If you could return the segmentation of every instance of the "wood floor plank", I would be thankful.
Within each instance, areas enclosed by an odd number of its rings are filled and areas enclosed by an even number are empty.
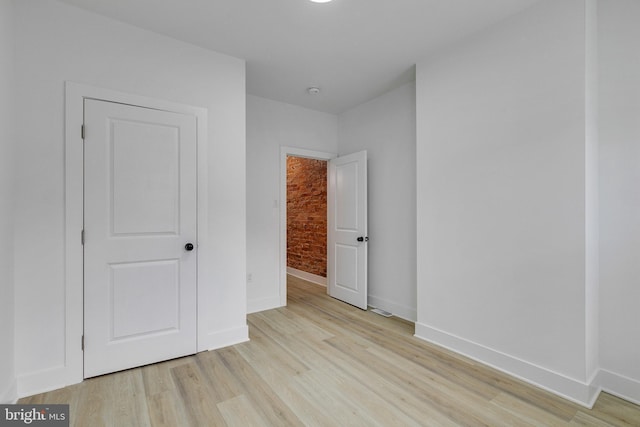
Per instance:
[[[353,308],[348,307],[332,310],[330,299],[315,294],[299,298],[296,294],[293,298],[304,302],[289,308],[298,313],[307,313],[322,322],[332,322],[336,328],[342,327],[375,343],[381,347],[409,358],[423,367],[458,382],[462,385],[481,392],[486,391],[490,394],[485,397],[490,398],[501,392],[508,392],[522,400],[546,410],[567,421],[571,420],[580,406],[561,399],[543,390],[532,387],[514,378],[443,349],[436,347],[414,337],[399,336],[388,329],[367,323],[356,321],[357,313]]]
[[[420,398],[424,402],[437,402],[438,408],[450,418],[463,425],[528,425],[524,421],[501,409],[490,407],[489,401],[467,389],[463,388],[444,377],[428,372],[420,373],[411,362],[397,359],[390,363],[378,354],[375,347],[364,349],[353,346],[348,339],[335,338],[330,340],[332,346],[340,351],[345,358],[352,357],[353,369],[360,369],[359,362],[377,372],[388,380],[409,391]],[[461,412],[461,408],[469,408]]]
[[[113,378],[114,382],[112,389],[113,394],[110,400],[115,403],[106,411],[110,417],[108,424],[123,426],[139,427],[150,426],[149,412],[146,400],[143,380],[140,369],[132,369],[122,373],[125,374]]]
[[[142,367],[141,371],[145,389],[147,395],[152,395],[165,393],[169,391],[175,390],[175,384],[171,372],[171,368],[190,363],[194,360],[190,357],[183,357],[183,358],[171,360]]]
[[[294,385],[300,394],[321,407],[323,411],[336,417],[331,424],[346,422],[351,425],[379,425],[367,412],[355,406],[349,401],[335,396],[341,396],[343,392],[338,384],[347,382],[343,375],[313,348],[308,347],[300,339],[302,331],[298,334],[289,334],[281,332],[271,324],[268,315],[252,319],[252,325],[275,339],[278,344],[292,353],[297,355],[304,364],[309,367],[309,371],[303,373],[293,378]],[[316,372],[323,372],[319,377]]]
[[[369,395],[371,399],[377,395],[382,397],[391,396],[400,397],[395,407],[404,412],[405,415],[413,416],[412,420],[420,420],[429,419],[431,423],[439,425],[456,425],[452,420],[429,405],[429,401],[425,399],[416,399],[412,389],[407,394],[402,385],[397,383],[396,378],[391,375],[392,381],[387,381],[379,375],[379,370],[367,360],[356,360],[356,365],[339,353],[330,352],[331,345],[321,345],[317,343],[311,343],[302,336],[280,334],[271,328],[268,322],[261,321],[254,319],[255,327],[262,328],[282,346],[301,357],[312,370],[323,372],[326,376],[343,379],[342,389],[348,388],[347,384],[352,383],[364,388],[360,388],[356,394]],[[396,415],[393,419],[404,419],[406,424],[414,422],[401,415]],[[384,405],[376,407],[378,413],[390,405]],[[376,419],[382,419],[389,418],[379,413]],[[339,338],[337,336],[328,340],[329,341]],[[453,412],[461,414],[461,412],[453,410]]]
[[[331,425],[368,426],[377,426],[384,427],[383,423],[377,421],[373,416],[363,409],[353,400],[348,398],[341,390],[337,382],[340,380],[331,375],[320,374],[316,371],[312,370],[298,376],[294,380],[296,390],[303,395],[309,400],[313,401],[332,417]]]
[[[288,307],[250,314],[247,319],[251,341],[234,346],[87,380],[77,385],[21,399],[18,403],[69,403],[72,427],[165,426],[319,426],[480,426],[640,426],[640,407],[602,392],[592,411],[457,354],[413,337],[413,324],[393,317],[387,318],[363,311],[328,297],[325,288],[291,277],[288,286]]]
[[[282,309],[271,310],[281,314],[287,318],[289,322],[293,322],[299,325],[301,328],[310,339],[322,340],[333,337],[334,333],[320,327],[317,323],[313,322],[306,317],[297,315],[290,310],[286,308],[280,308]]]
[[[149,413],[150,424],[155,427],[174,427],[183,424],[182,420],[186,418],[185,412],[179,403],[180,401],[177,395],[172,391],[165,391],[147,395],[147,405]]]
[[[602,393],[598,399],[589,415],[617,426],[628,427],[636,427],[640,426],[640,419],[638,413],[639,406],[616,397],[607,393]]]
[[[620,426],[617,424],[611,424],[581,411],[579,411],[569,424],[571,426],[577,426],[600,427],[613,427]]]
[[[501,393],[491,400],[491,404],[495,405],[510,413],[514,416],[531,425],[541,427],[557,427],[566,426],[567,421],[557,417],[553,414],[525,402],[508,393]]]
[[[374,370],[363,370],[360,375],[352,369],[353,365],[349,364],[345,359],[339,359],[331,357],[327,358],[328,346],[326,351],[322,351],[322,346],[314,346],[307,350],[315,352],[323,359],[321,369],[311,371],[316,375],[320,375],[331,380],[330,388],[342,396],[348,396],[350,400],[357,404],[354,408],[361,414],[367,414],[374,419],[376,423],[383,425],[401,425],[405,426],[420,425],[418,421],[405,412],[397,405],[388,405],[386,401],[386,395],[371,385],[377,384],[379,378]]]
[[[229,371],[228,367],[224,363],[219,352],[202,352],[197,355],[196,359],[196,363],[204,376],[203,380],[208,384],[209,390],[209,395],[213,403],[217,404],[226,400],[234,398],[244,393],[243,386],[233,372]]]
[[[219,411],[216,405],[217,402],[212,398],[212,393],[205,378],[196,364],[192,363],[171,368],[171,372],[184,404],[186,418],[184,423],[194,427],[201,426],[225,426],[226,422]]]
[[[288,373],[279,371],[278,367],[272,365],[268,357],[250,350],[248,346],[239,346],[238,351],[255,369],[258,374],[266,381],[277,396],[288,405],[305,426],[327,426],[335,424],[336,420],[332,419],[327,413],[316,405],[312,399],[308,399],[293,386],[292,381],[299,375],[309,371],[309,369],[299,370],[293,371]]]
[[[218,404],[218,408],[226,421],[227,426],[231,427],[262,426],[266,427],[270,425],[255,409],[255,408],[245,395],[241,395]]]
[[[273,341],[262,334],[254,337],[251,342],[240,345],[236,347],[237,351],[250,363],[261,376],[269,382],[282,378],[293,377],[309,370],[309,368],[296,357]]]
[[[108,426],[107,420],[102,418],[102,414],[105,412],[104,409],[108,402],[106,402],[108,396],[110,395],[108,391],[108,376],[93,378],[86,380],[82,383],[83,387],[81,392],[78,397],[78,412],[70,412],[70,422],[73,426],[78,427],[89,425],[99,427],[104,426]],[[44,400],[48,401],[48,397]]]
[[[238,379],[243,386],[244,394],[255,404],[257,409],[264,419],[271,425],[296,426],[300,426],[304,425],[284,402],[274,393],[270,389],[268,385],[242,357],[235,348],[226,348],[218,351],[224,363],[228,368]]]
[[[79,410],[69,416],[74,426],[104,426],[145,427],[151,425],[146,402],[144,386],[140,369],[138,368],[111,375],[106,375],[88,380],[78,401]]]

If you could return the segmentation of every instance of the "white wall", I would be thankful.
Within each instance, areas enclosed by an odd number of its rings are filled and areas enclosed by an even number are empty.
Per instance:
[[[410,83],[339,115],[339,154],[343,155],[363,150],[368,151],[368,233],[369,237],[368,286],[368,303],[404,318],[415,321],[416,317],[416,209],[415,194],[416,188],[415,83]]]
[[[589,376],[597,372],[599,368],[599,318],[600,290],[599,251],[600,247],[599,224],[599,139],[598,129],[599,123],[598,110],[598,29],[597,6],[598,0],[585,0],[585,70],[584,74],[585,84],[585,234],[585,336],[586,369],[587,379],[593,381]]]
[[[245,61],[215,53],[126,25],[50,0],[33,0],[26,2],[16,2],[16,36],[17,102],[19,137],[17,171],[17,203],[15,265],[16,293],[16,354],[19,393],[23,395],[58,386],[67,379],[65,375],[64,190],[64,82],[68,80],[208,109],[208,246],[200,250],[207,254],[208,277],[199,282],[199,299],[206,308],[199,310],[199,347],[222,346],[246,339],[245,234]]]
[[[13,252],[14,200],[15,144],[13,107],[14,95],[12,88],[14,80],[13,9],[12,0],[0,0],[0,343],[0,403],[10,403],[17,397],[14,356],[15,347],[14,340],[14,293]]]
[[[322,152],[337,153],[337,120],[336,116],[254,96],[247,96],[247,273],[251,275],[251,281],[247,283],[248,311],[253,312],[280,306],[280,266],[279,262],[280,228],[280,147],[283,146]]]
[[[600,114],[601,264],[601,316],[600,346],[604,388],[640,403],[640,295],[640,190],[640,51],[637,44],[640,39],[640,3],[634,0],[599,0]]]
[[[586,4],[584,0],[547,0],[417,64],[417,218],[418,312],[417,335],[473,357],[580,402],[590,404],[596,393],[589,386],[597,356],[588,341],[598,335],[590,328],[586,300],[592,296],[597,280],[587,284],[587,240],[597,238],[587,222],[587,184],[593,182],[586,167],[586,49],[585,26]]]

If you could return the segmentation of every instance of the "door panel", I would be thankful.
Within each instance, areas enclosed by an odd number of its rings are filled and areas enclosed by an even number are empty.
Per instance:
[[[164,233],[177,234],[179,230],[179,185],[180,181],[179,170],[179,129],[173,126],[112,120],[112,153],[113,157],[109,172],[113,179],[112,193],[113,207],[112,230],[115,235],[153,234]]]
[[[358,260],[358,247],[336,244],[335,247],[336,259],[335,263],[336,267],[335,282],[336,287],[342,288],[357,292],[358,288],[358,274],[357,270]]]
[[[363,151],[329,160],[328,183],[328,258],[327,265],[328,293],[333,297],[363,309],[367,309],[367,169],[367,152]],[[362,237],[362,241],[357,240]]]
[[[336,205],[335,224],[336,230],[345,231],[358,232],[359,227],[358,206],[357,200],[358,196],[358,172],[359,168],[357,162],[351,162],[353,163],[339,164],[335,166],[335,185]]]
[[[85,378],[195,353],[196,347],[196,251],[185,251],[185,243],[196,242],[196,120],[193,116],[95,100],[85,100],[85,249]]]
[[[179,300],[180,277],[178,260],[165,260],[167,261],[141,262],[109,265],[110,275],[110,291],[112,300],[110,317],[114,320],[110,339],[113,341],[133,337],[138,337],[179,330],[179,317],[180,313]],[[149,311],[139,309],[151,304],[156,310]]]

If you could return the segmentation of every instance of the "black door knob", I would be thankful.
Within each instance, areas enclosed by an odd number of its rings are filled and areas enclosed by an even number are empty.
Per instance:
[[[359,242],[362,242],[367,241],[370,239],[367,237],[361,237],[363,236],[357,238],[358,243]]]
[[[185,246],[185,250],[188,251],[192,251],[194,249],[194,245],[191,243],[187,243]]]

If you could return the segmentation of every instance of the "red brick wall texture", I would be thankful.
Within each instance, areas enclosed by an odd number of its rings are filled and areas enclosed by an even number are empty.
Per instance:
[[[326,278],[327,234],[327,161],[292,157],[287,157],[287,266]]]

